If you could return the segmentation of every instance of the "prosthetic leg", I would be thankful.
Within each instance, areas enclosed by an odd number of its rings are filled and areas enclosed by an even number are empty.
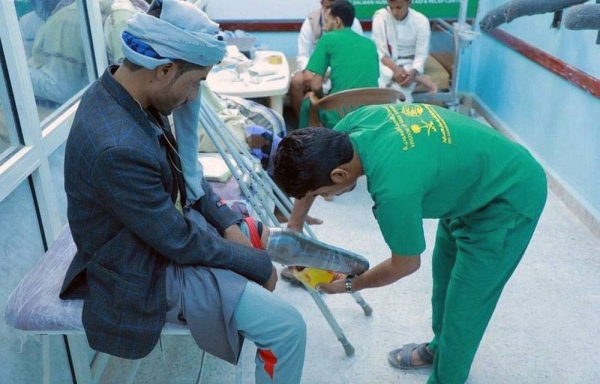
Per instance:
[[[272,228],[266,249],[272,253],[273,260],[282,264],[322,269],[329,270],[350,275],[358,275],[369,269],[369,262],[363,257],[357,254],[332,246],[326,244],[295,231],[279,228]]]
[[[281,224],[273,213],[276,206],[288,220],[292,207],[292,202],[277,186],[263,169],[259,161],[253,157],[244,144],[239,142],[231,130],[207,104],[202,103],[199,120],[238,183],[243,194],[255,211],[259,219],[268,226],[281,228]],[[273,230],[273,242],[269,241],[268,249],[272,251],[274,261],[296,265],[298,261],[293,254],[280,252],[286,243],[290,244],[294,242],[308,244],[316,251],[320,252],[321,258],[312,257],[312,261],[306,261],[311,257],[301,257],[306,267],[328,268],[332,266],[327,260],[332,257],[338,261],[333,269],[343,273],[361,273],[368,268],[368,262],[360,256],[351,253],[316,241],[316,237],[307,224],[304,229],[309,236],[285,230]],[[347,356],[354,355],[354,347],[350,344],[336,320],[319,293],[306,283],[305,286],[343,347]],[[364,300],[360,294],[355,292],[351,294],[367,316],[371,315],[372,309]],[[298,245],[299,249],[304,246]]]

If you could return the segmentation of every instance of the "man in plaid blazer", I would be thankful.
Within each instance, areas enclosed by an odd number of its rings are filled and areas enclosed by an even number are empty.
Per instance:
[[[204,179],[200,184],[201,197],[191,205],[187,203],[185,182],[177,145],[165,116],[198,100],[200,83],[225,52],[224,44],[211,33],[216,25],[190,3],[173,0],[155,0],[148,13],[134,16],[122,36],[126,59],[121,67],[109,67],[100,79],[91,85],[82,98],[67,142],[65,160],[65,187],[67,194],[69,224],[78,250],[68,271],[61,292],[62,299],[84,299],[83,323],[90,346],[96,350],[124,358],[137,359],[146,356],[155,346],[166,321],[187,325],[202,350],[236,364],[245,336],[258,346],[256,374],[256,383],[300,383],[306,340],[305,324],[300,315],[291,305],[272,294],[278,277],[268,253],[261,249],[260,238],[254,249],[242,230],[253,232],[255,240],[260,226],[248,225],[218,197]]]

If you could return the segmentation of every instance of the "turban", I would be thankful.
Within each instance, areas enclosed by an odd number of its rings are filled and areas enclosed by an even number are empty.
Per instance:
[[[122,36],[121,44],[124,55],[129,61],[149,69],[153,69],[178,59],[201,66],[211,66],[221,61],[226,51],[226,43],[217,36],[218,24],[209,19],[207,15],[193,4],[178,0],[154,0],[150,6],[149,12],[162,6],[160,18],[144,13],[138,13],[129,20]]]

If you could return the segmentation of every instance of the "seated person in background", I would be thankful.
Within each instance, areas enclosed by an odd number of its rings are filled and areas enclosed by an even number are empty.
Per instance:
[[[32,54],[28,61],[33,89],[38,102],[50,102],[52,106],[57,106],[65,102],[89,83],[78,17],[77,3],[73,3],[54,12],[40,29],[36,37],[32,50]]]
[[[33,90],[38,102],[49,102],[51,106],[56,106],[64,103],[83,88],[88,85],[90,81],[88,74],[81,36],[81,30],[79,22],[79,14],[76,1],[62,8],[62,1],[38,32],[32,50],[32,55],[28,61]],[[110,10],[111,0],[100,0],[100,8],[103,18]]]
[[[383,88],[392,88],[400,90],[406,97],[405,103],[411,103],[412,95],[417,82],[422,83],[427,89],[429,93],[437,93],[437,87],[428,76],[423,75],[425,63],[429,52],[430,25],[426,16],[410,8],[411,0],[388,0],[388,6],[374,12],[372,28],[372,40],[376,43],[380,61],[380,71],[379,86]]]
[[[312,73],[311,90],[303,100],[298,127],[303,128],[308,126],[310,104],[316,104],[324,94],[323,89],[324,77],[328,68],[330,68],[331,93],[357,88],[378,86],[379,69],[377,48],[371,40],[356,33],[349,27],[354,19],[355,13],[354,7],[348,0],[336,0],[326,12],[325,17],[325,27],[328,32],[319,40],[311,57],[305,72]],[[319,112],[319,119],[324,127],[332,128],[340,119],[338,112]]]
[[[300,110],[303,98],[306,92],[310,91],[312,77],[311,73],[304,71],[317,43],[323,34],[325,23],[325,11],[330,8],[335,0],[321,0],[322,7],[310,13],[302,24],[298,38],[298,48],[296,60],[296,69],[291,78],[290,90],[289,90],[292,108],[298,117],[300,116]],[[361,36],[363,31],[359,21],[355,18],[352,23],[351,29]]]
[[[177,0],[154,0],[147,14],[140,13],[131,18],[123,35],[125,59],[122,66],[111,66],[84,93],[70,131],[65,150],[65,188],[69,205],[68,218],[77,252],[67,272],[60,295],[61,299],[84,299],[82,321],[90,345],[93,349],[123,358],[139,359],[149,354],[157,344],[165,322],[187,325],[194,339],[203,350],[233,364],[237,364],[244,337],[257,344],[255,383],[300,383],[306,347],[306,327],[299,312],[273,292],[278,278],[269,254],[261,248],[261,225],[236,215],[214,192],[206,180],[201,179],[202,195],[191,205],[187,189],[182,148],[173,136],[167,117],[192,104],[199,98],[199,86],[215,63],[223,59],[225,44],[214,36],[218,26],[191,4]]]
[[[33,11],[32,11],[22,16],[19,20],[19,26],[24,46],[26,56],[28,59],[31,55],[32,48],[36,37],[40,29],[53,12],[60,0],[29,0]]]

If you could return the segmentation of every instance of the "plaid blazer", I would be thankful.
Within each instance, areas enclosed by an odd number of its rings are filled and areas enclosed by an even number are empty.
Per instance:
[[[227,241],[189,221],[177,210],[173,201],[174,179],[162,143],[158,138],[163,133],[151,125],[146,114],[111,74],[117,67],[111,67],[88,89],[82,98],[67,141],[65,156],[65,188],[67,195],[69,224],[78,250],[67,272],[60,295],[62,299],[84,298],[83,323],[90,346],[96,350],[124,358],[135,359],[145,357],[155,346],[165,322],[166,305],[165,268],[169,261],[187,265],[199,265],[228,269],[259,283],[267,281],[271,273],[271,260],[266,252]],[[207,182],[203,182],[206,194],[195,208],[220,232],[241,218],[229,209],[212,190]]]

